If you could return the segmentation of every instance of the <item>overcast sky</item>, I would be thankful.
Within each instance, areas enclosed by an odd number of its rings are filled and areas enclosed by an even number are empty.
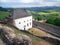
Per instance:
[[[0,6],[5,7],[35,7],[48,6],[60,6],[60,0],[0,0]]]

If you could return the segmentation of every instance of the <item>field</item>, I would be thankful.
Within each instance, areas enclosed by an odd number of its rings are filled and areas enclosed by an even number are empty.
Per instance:
[[[1,11],[0,12],[0,18],[1,20],[7,16],[8,14],[9,16],[9,12]]]
[[[54,11],[50,11],[46,12],[38,12],[38,14],[42,15],[53,14],[53,15],[56,14],[60,14],[60,12]]]
[[[60,26],[60,11],[56,9],[57,10],[48,10],[36,11],[38,10],[34,11],[32,10],[30,11],[34,19],[39,21],[44,20],[46,20],[46,23],[52,24],[58,26]]]

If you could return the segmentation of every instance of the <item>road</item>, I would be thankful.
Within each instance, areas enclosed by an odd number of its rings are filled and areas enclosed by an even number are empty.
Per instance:
[[[33,21],[33,26],[43,30],[44,31],[49,32],[49,33],[54,35],[60,38],[60,27],[49,24],[45,23],[41,23],[36,21]]]

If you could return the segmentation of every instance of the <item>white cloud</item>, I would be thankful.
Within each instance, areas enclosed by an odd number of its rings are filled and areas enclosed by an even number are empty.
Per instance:
[[[60,0],[52,0],[54,1],[50,0],[51,1],[47,0],[49,1],[45,0],[0,0],[1,3],[6,3],[2,5],[6,5],[9,6],[9,5],[13,7],[19,7],[23,6],[21,7],[26,6],[24,7],[29,6],[27,7],[34,6],[60,6]],[[13,5],[10,3],[14,2]],[[11,4],[8,4],[9,3]]]
[[[0,2],[8,2],[8,0],[0,0]]]
[[[22,0],[19,2],[26,3],[31,3],[35,1],[33,0]]]

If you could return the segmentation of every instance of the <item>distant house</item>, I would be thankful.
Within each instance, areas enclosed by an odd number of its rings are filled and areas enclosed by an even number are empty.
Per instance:
[[[8,21],[9,23],[14,25],[16,27],[21,30],[27,30],[31,28],[32,28],[32,17],[31,13],[28,12],[24,9],[14,9],[10,15],[8,16],[10,20]]]

